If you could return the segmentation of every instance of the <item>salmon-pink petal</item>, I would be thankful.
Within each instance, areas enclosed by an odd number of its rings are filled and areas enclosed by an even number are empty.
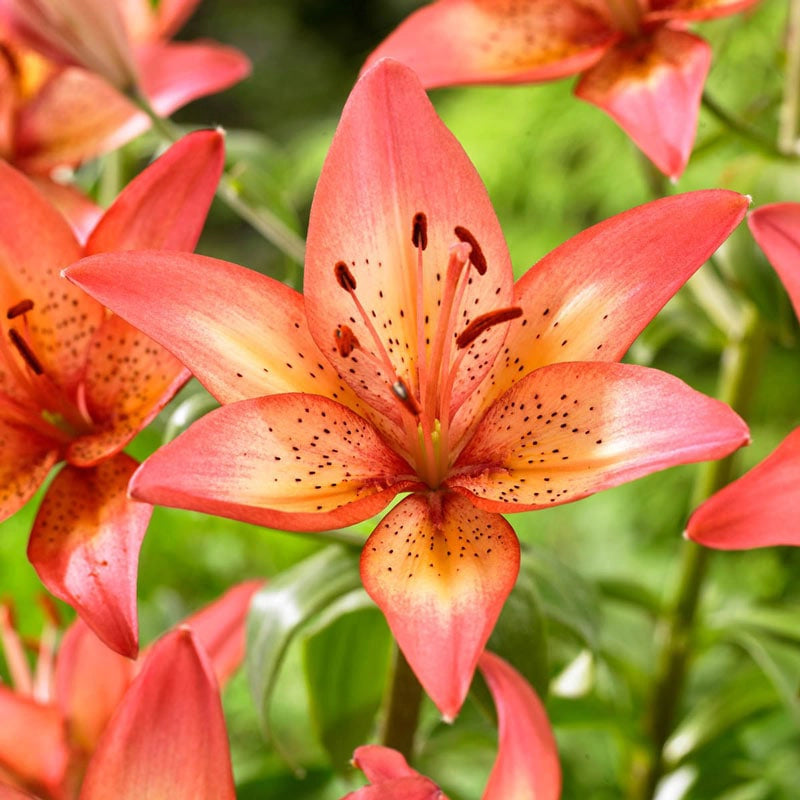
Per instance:
[[[488,83],[546,81],[573,74],[591,66],[614,39],[616,34],[603,17],[584,4],[567,0],[531,0],[521,3],[503,0],[440,0],[417,10],[395,30],[368,58],[367,67],[384,57],[391,57],[413,68],[426,87],[471,83]]]
[[[47,173],[54,168],[63,165],[75,165],[120,146],[149,128],[150,122],[145,113],[137,109],[129,100],[98,76],[78,68],[68,68],[55,74],[29,103],[20,110],[17,124],[15,162],[28,172]]]
[[[192,629],[206,654],[214,670],[218,683],[223,686],[240,665],[245,653],[245,622],[253,594],[265,584],[263,580],[249,580],[230,589],[218,599],[187,618],[183,623]]]
[[[224,165],[224,136],[218,131],[206,130],[191,133],[181,139],[145,170],[129,183],[105,214],[87,242],[85,250],[86,255],[111,251],[151,249],[193,250],[199,238]]]
[[[191,101],[226,89],[248,76],[251,70],[250,61],[239,50],[207,41],[173,43],[152,43],[137,48],[137,56],[143,89],[157,113],[166,116]]]
[[[433,782],[410,767],[401,753],[388,747],[372,745],[358,747],[354,753],[352,762],[355,767],[362,770],[372,785],[348,794],[343,800],[446,800],[445,796]]]
[[[569,361],[615,361],[621,358],[635,338],[682,285],[719,246],[746,214],[749,198],[724,190],[707,190],[663,198],[612,217],[576,235],[539,261],[516,283],[514,301],[524,314],[510,325],[504,346],[487,378],[469,396],[454,420],[453,437],[458,438],[466,425],[502,393],[533,370],[550,363]]]
[[[102,733],[124,694],[133,677],[135,662],[108,648],[83,621],[78,618],[65,633],[59,648],[55,674],[55,693],[57,702],[67,727],[67,734],[72,748],[87,755],[93,752]]]
[[[556,743],[543,705],[530,685],[506,661],[486,650],[480,658],[479,667],[488,685],[497,709],[498,723],[498,754],[483,796],[483,800],[506,800],[510,798],[528,798],[532,800],[559,800],[561,789],[561,773]]]
[[[311,337],[306,322],[302,295],[285,285],[244,267],[197,255],[154,251],[145,253],[116,253],[88,258],[66,270],[69,279],[175,354],[221,403],[283,392],[305,392],[323,394],[355,408],[358,401],[336,374]]]
[[[492,405],[459,457],[448,485],[465,493],[483,509],[505,512],[528,510],[568,502],[673,465],[720,458],[750,441],[746,424],[725,404],[701,394],[674,377],[661,371],[633,365],[597,362],[574,362],[544,366],[515,385]]]
[[[482,511],[457,494],[435,492],[427,495],[415,494],[406,498],[392,510],[369,537],[362,552],[361,575],[366,590],[383,612],[398,644],[423,687],[445,717],[450,720],[456,716],[469,689],[476,664],[505,601],[515,582],[519,567],[519,544],[511,526],[500,516]]]
[[[152,420],[190,376],[188,370],[169,352],[118,316],[111,316],[94,332],[83,382],[86,407],[93,422],[91,431],[74,439],[66,450],[67,461],[78,466],[92,466],[118,452],[143,428]]]
[[[797,428],[760,464],[704,502],[692,515],[687,526],[688,537],[704,545],[721,549],[744,549],[777,545],[789,545],[800,546],[800,428]]]
[[[212,411],[148,459],[134,477],[130,489],[133,496],[157,504],[195,510],[287,530],[324,530],[361,521],[381,510],[395,494],[415,485],[411,468],[386,445],[370,423],[334,401],[319,396],[295,393],[244,400]]]
[[[183,629],[168,634],[155,645],[108,727],[89,766],[81,791],[80,800],[141,800],[145,798],[171,798],[175,800],[235,800],[228,741],[218,688],[210,664],[191,631]]]
[[[0,521],[8,518],[23,506],[35,493],[59,458],[59,446],[55,441],[32,430],[27,427],[3,418],[5,412],[0,404],[0,451],[3,455],[0,461]]]
[[[346,795],[342,800],[448,800],[445,794],[429,779],[420,775],[394,779],[382,782],[376,785],[366,786]]]
[[[6,784],[0,783],[0,800],[35,800],[34,796]],[[2,777],[2,769],[0,769],[0,777]]]
[[[777,272],[791,299],[795,312],[800,320],[800,203],[778,203],[761,207],[752,212],[748,218],[748,224],[754,237]]]
[[[613,48],[593,67],[583,75],[575,90],[577,96],[596,105],[610,115],[654,164],[667,176],[677,179],[682,173],[690,156],[695,136],[703,87],[711,62],[711,48],[705,41],[689,33],[660,25],[651,36],[625,40]]]
[[[646,22],[664,21],[669,19],[684,20],[699,20],[715,18],[741,12],[755,5],[760,0],[650,0],[649,11],[645,13],[644,18]]]
[[[377,745],[366,745],[357,748],[354,752],[352,762],[354,766],[362,771],[367,779],[373,784],[395,779],[420,776],[418,772],[409,766],[405,758],[400,752],[388,747]]]
[[[80,256],[80,247],[68,223],[22,174],[4,162],[0,162],[0,306],[2,333],[6,341],[8,328],[15,328],[27,341],[47,376],[69,395],[73,394],[81,372],[90,334],[103,316],[103,308],[78,288],[70,286],[60,276],[60,270]],[[32,311],[8,321],[5,311],[23,300],[32,300]],[[0,348],[0,389],[9,391],[4,372],[2,353]],[[27,372],[26,362],[17,357],[18,368]]]
[[[52,205],[56,207],[69,222],[79,242],[85,242],[97,223],[103,215],[103,209],[96,204],[73,185],[58,183],[45,177],[33,175],[29,177],[37,188],[48,200]]]
[[[36,518],[28,548],[28,555],[43,582],[52,593],[74,607],[81,617],[108,646],[125,656],[134,657],[137,651],[136,581],[139,550],[153,508],[127,498],[127,484],[137,465],[130,457],[121,453],[92,468],[64,467],[49,487]]]
[[[34,791],[48,792],[57,788],[67,766],[68,754],[61,715],[55,706],[38,703],[31,698],[19,695],[4,685],[0,686],[0,771],[5,770],[22,785]]]
[[[116,87],[127,88],[135,84],[137,72],[123,18],[116,2],[105,0],[71,0],[65,3],[61,0],[0,0],[0,15],[11,27],[16,35],[32,47],[57,62],[77,65],[100,75]]]
[[[447,371],[456,353],[435,352],[436,342],[443,339],[452,351],[453,333],[460,333],[474,316],[511,305],[513,276],[508,251],[485,188],[462,148],[437,116],[415,74],[406,67],[387,58],[365,73],[355,86],[346,105],[316,189],[310,217],[304,285],[309,326],[315,340],[360,398],[396,419],[405,414],[390,387],[399,376],[414,391],[418,374]],[[485,274],[470,266],[465,267],[464,296],[447,320],[442,313],[452,244],[458,244],[465,230],[485,256]],[[482,338],[480,364],[468,358],[460,370],[455,395],[467,392],[468,365],[477,380],[501,345],[506,325],[497,325]],[[350,329],[359,345],[349,354],[336,348],[335,336],[341,325]],[[345,289],[339,274],[344,267],[355,285],[353,295]],[[417,215],[424,215],[425,237],[413,237]],[[412,238],[426,239],[424,252],[415,247]]]

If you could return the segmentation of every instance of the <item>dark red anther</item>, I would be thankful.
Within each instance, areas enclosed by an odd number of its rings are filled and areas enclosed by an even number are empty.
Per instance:
[[[23,299],[9,308],[7,311],[7,319],[13,319],[30,311],[34,308],[34,304],[32,300],[28,299]]]
[[[422,410],[417,400],[412,393],[406,383],[402,378],[398,377],[391,387],[394,394],[407,409],[411,413],[416,417],[420,416]]]
[[[8,332],[11,341],[33,372],[38,375],[42,374],[44,370],[41,364],[38,360],[30,347],[18,331],[11,327]]]
[[[412,242],[415,247],[424,251],[427,246],[427,220],[426,215],[422,212],[418,212],[413,216],[412,229]]]
[[[351,328],[345,325],[340,325],[336,330],[334,335],[336,344],[339,354],[343,357],[349,356],[354,349],[359,347],[359,343]]]
[[[338,261],[334,267],[336,279],[341,288],[345,289],[347,291],[355,291],[357,285],[355,278],[346,263],[342,261]]]
[[[523,313],[521,307],[510,307],[503,309],[499,309],[479,316],[472,320],[456,339],[456,344],[459,349],[464,349],[470,345],[483,333],[490,328],[498,324],[520,317]]]
[[[460,241],[467,243],[471,246],[471,251],[470,260],[480,275],[486,274],[487,268],[487,263],[484,255],[477,241],[470,231],[461,226],[456,226],[454,232]]]

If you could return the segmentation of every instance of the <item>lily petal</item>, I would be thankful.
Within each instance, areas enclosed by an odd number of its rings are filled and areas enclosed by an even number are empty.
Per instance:
[[[74,165],[120,146],[149,128],[150,120],[121,94],[96,75],[77,68],[67,68],[56,74],[20,112],[17,123],[15,163],[27,172],[47,173],[54,168],[63,165]],[[53,124],[53,119],[58,119],[58,125]]]
[[[160,115],[167,116],[190,101],[227,89],[250,74],[251,66],[246,56],[237,49],[210,42],[191,42],[169,43],[154,42],[137,48],[137,55],[141,84],[153,107]]]
[[[152,510],[151,506],[131,500],[126,496],[127,484],[137,465],[130,457],[121,453],[91,468],[78,468],[68,465],[61,470],[48,489],[35,520],[28,548],[28,557],[50,592],[75,608],[82,618],[110,648],[126,656],[135,657],[137,650],[136,579],[139,550]]]
[[[85,250],[86,255],[111,251],[150,249],[193,250],[199,238],[224,165],[224,136],[218,131],[207,130],[191,133],[181,139],[127,185],[88,239]]]
[[[218,688],[210,665],[191,631],[184,628],[167,635],[155,645],[107,729],[89,766],[80,795],[80,800],[105,800],[111,796],[121,800],[139,800],[146,797],[169,797],[175,800],[235,800],[228,741]]]
[[[35,800],[34,796],[13,787],[4,784],[0,784],[0,800]]]
[[[510,798],[529,798],[533,800],[558,800],[561,792],[561,772],[556,743],[544,707],[530,685],[506,661],[486,650],[480,658],[479,667],[490,689],[498,713],[498,754],[483,796],[483,800],[506,800]]]
[[[83,383],[86,405],[93,422],[91,432],[74,439],[67,448],[67,461],[78,466],[91,466],[121,450],[136,434],[150,422],[190,377],[189,371],[170,353],[118,316],[109,316],[94,333]]]
[[[447,720],[455,718],[469,689],[476,664],[505,601],[515,582],[519,567],[519,543],[511,527],[501,516],[484,512],[454,493],[433,493],[427,496],[417,494],[407,497],[390,512],[369,537],[362,552],[361,575],[366,590],[383,612],[398,644],[423,687]]]
[[[644,22],[660,21],[672,19],[691,21],[709,19],[729,15],[743,11],[755,5],[760,0],[650,0],[650,10],[644,14]]]
[[[66,724],[71,747],[75,751],[88,757],[94,751],[102,733],[120,702],[134,675],[135,662],[108,648],[82,620],[77,619],[65,633],[59,648],[55,674],[55,693],[57,702]]]
[[[458,412],[453,423],[454,437],[508,388],[534,370],[547,364],[568,361],[618,361],[653,317],[697,269],[701,266],[745,216],[750,198],[723,189],[687,193],[657,200],[609,218],[574,236],[535,264],[516,284],[513,303],[524,311],[522,316],[510,324],[504,346],[487,378],[474,390]]]
[[[69,222],[79,242],[84,243],[103,215],[103,209],[97,205],[73,185],[59,183],[44,177],[33,175],[28,175],[36,187],[50,203],[56,207]]]
[[[154,252],[101,255],[85,259],[67,269],[64,274],[73,282],[175,354],[216,398],[224,403],[271,394],[294,391],[325,394],[353,408],[359,405],[351,391],[342,383],[316,345],[307,328],[302,295],[279,282],[243,267],[194,254]]]
[[[245,653],[245,622],[253,594],[265,585],[263,580],[250,580],[233,587],[218,599],[186,619],[184,624],[192,629],[208,657],[219,685],[223,686],[240,665]]]
[[[59,459],[59,448],[56,442],[25,427],[2,418],[3,410],[0,405],[0,452],[4,453],[0,466],[0,520],[6,519],[24,506],[42,484],[51,469]]]
[[[442,359],[434,353],[436,334],[448,329],[442,311],[452,245],[460,243],[455,228],[467,230],[485,258],[485,275],[473,270],[462,301],[450,319],[450,333],[461,331],[474,315],[511,305],[513,277],[509,254],[485,187],[460,145],[437,116],[414,72],[386,58],[362,76],[348,99],[318,183],[310,215],[304,285],[309,328],[318,346],[365,403],[396,419],[402,411],[390,387],[398,375],[411,387],[420,372],[439,370]],[[500,325],[488,332],[482,351],[485,360],[471,369],[477,379],[484,373],[500,346],[507,326]],[[336,331],[342,324],[351,328],[359,345],[350,356],[334,347]],[[424,215],[425,249],[418,250],[413,241],[417,215]],[[339,262],[347,269],[355,286],[352,296],[338,277]],[[354,371],[353,357],[371,366],[368,371]]]
[[[41,704],[30,698],[19,695],[6,686],[0,684],[0,719],[4,720],[0,728],[0,771],[5,770],[23,785],[31,790],[48,792],[57,789],[67,766],[68,754],[61,715],[55,706]]]
[[[383,57],[391,57],[412,67],[426,87],[468,83],[492,83],[546,81],[574,74],[590,66],[616,38],[616,34],[602,17],[584,4],[563,0],[529,0],[525,3],[513,3],[506,0],[491,2],[484,0],[440,0],[418,10],[400,25],[367,59],[367,68]]]
[[[444,794],[433,781],[421,775],[408,776],[382,782],[378,785],[366,786],[346,795],[342,800],[448,800]]]
[[[692,515],[687,526],[687,536],[703,545],[721,549],[744,549],[777,545],[800,545],[800,428],[796,428],[763,462],[704,502]]]
[[[667,176],[677,178],[681,175],[690,156],[695,136],[703,86],[711,64],[711,48],[705,41],[689,33],[660,25],[650,37],[626,40],[610,50],[598,63],[583,75],[575,90],[577,96],[597,106],[610,115],[654,164]]]
[[[515,385],[490,408],[459,457],[448,486],[469,496],[476,505],[489,511],[502,512],[529,510],[568,502],[673,465],[720,458],[750,441],[747,426],[727,405],[699,393],[668,373],[635,365],[595,362],[576,362],[544,366]]]
[[[352,762],[355,767],[363,772],[368,781],[374,784],[396,779],[420,776],[418,772],[409,766],[404,756],[398,751],[388,747],[376,745],[366,745],[357,748],[354,752]]]
[[[332,400],[314,395],[294,393],[252,399],[221,407],[204,416],[180,436],[153,454],[134,476],[130,489],[132,496],[157,504],[195,510],[286,530],[320,531],[363,521],[383,508],[396,493],[417,486],[412,469],[389,447],[367,421]],[[197,457],[212,452],[213,458]]]
[[[800,203],[778,203],[761,207],[752,212],[748,219],[748,224],[753,235],[778,274],[791,299],[796,314],[800,320]]]

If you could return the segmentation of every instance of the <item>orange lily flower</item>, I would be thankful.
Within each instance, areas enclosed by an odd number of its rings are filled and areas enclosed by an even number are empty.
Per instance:
[[[743,217],[748,199],[722,190],[668,198],[607,221],[571,240],[530,270],[515,286],[508,251],[485,189],[461,147],[437,117],[413,71],[387,59],[364,75],[351,93],[315,192],[308,234],[304,295],[240,266],[188,254],[138,253],[94,257],[67,269],[66,276],[174,352],[224,404],[147,460],[131,482],[132,495],[150,502],[198,510],[290,530],[324,530],[361,521],[382,510],[398,493],[412,492],[390,511],[366,542],[361,559],[362,578],[423,686],[446,717],[456,716],[480,654],[517,575],[520,545],[502,514],[565,503],[672,464],[720,456],[748,441],[747,427],[729,408],[659,371],[618,363],[632,339]]]
[[[108,728],[121,726],[118,721],[108,724],[120,707],[133,702],[128,695],[135,694],[136,679],[148,670],[159,649],[164,650],[163,640],[146,648],[134,662],[107,648],[80,619],[68,628],[54,659],[48,642],[50,631],[44,634],[35,676],[30,674],[22,643],[11,625],[7,607],[0,606],[0,636],[5,646],[7,660],[14,665],[15,688],[0,684],[0,713],[4,722],[0,734],[0,781],[34,793],[43,800],[74,800],[78,796],[88,764],[93,764]],[[237,586],[181,623],[181,629],[190,628],[210,662],[215,678],[214,684],[224,685],[243,661],[245,645],[245,620],[252,594],[263,585],[261,581],[248,581]],[[173,663],[173,691],[167,692],[161,680],[139,679],[160,694],[190,708],[196,699],[186,690],[193,685],[180,665]],[[145,724],[142,731],[159,747],[164,747],[160,723],[156,730],[152,724]],[[194,719],[203,707],[198,706],[187,715]],[[109,791],[106,796],[119,796],[119,791]]]
[[[136,575],[139,549],[152,509],[126,497],[127,483],[138,464],[121,450],[150,421],[188,378],[188,372],[173,356],[59,276],[61,269],[82,255],[149,246],[191,250],[198,239],[223,166],[223,138],[218,132],[204,131],[187,136],[133,181],[105,214],[82,247],[63,218],[18,171],[0,161],[0,430],[3,458],[0,468],[0,520],[11,516],[29,500],[58,462],[67,462],[49,486],[35,520],[28,548],[29,558],[50,592],[69,603],[108,645],[126,655],[136,654]]]
[[[486,650],[477,663],[486,681],[496,706],[498,721],[498,754],[481,800],[558,800],[561,792],[561,774],[556,745],[544,707],[532,688],[506,661]],[[375,745],[357,748],[353,758],[354,765],[363,771],[372,785],[348,794],[345,800],[448,800],[435,783],[410,767],[401,754],[390,748]]]
[[[745,549],[777,545],[800,545],[800,427],[789,434],[769,456],[747,473],[708,499],[693,513],[687,525],[686,535],[701,544],[719,549]],[[789,295],[796,314],[800,320],[800,203],[777,203],[758,208],[747,219],[753,235],[780,277]]]
[[[605,111],[663,173],[675,179],[682,174],[693,147],[702,92],[711,61],[710,45],[684,29],[689,22],[732,14],[752,6],[758,0],[526,0],[438,0],[412,14],[368,57],[367,67],[382,57],[394,57],[415,69],[426,88],[458,84],[545,82],[582,72],[574,94]]]

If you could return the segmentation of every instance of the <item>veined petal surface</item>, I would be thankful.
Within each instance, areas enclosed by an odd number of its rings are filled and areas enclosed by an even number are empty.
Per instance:
[[[517,576],[519,565],[519,544],[512,528],[501,516],[483,511],[455,492],[434,492],[427,495],[419,493],[403,499],[385,518],[366,541],[361,558],[361,574],[364,587],[383,612],[397,642],[421,684],[447,720],[455,718],[468,691],[477,661]]]
[[[190,630],[182,629],[167,635],[155,645],[107,729],[90,764],[81,791],[80,800],[142,800],[146,798],[171,798],[175,800],[235,800],[227,734],[217,684],[207,658]]]
[[[187,365],[209,391],[222,403],[284,392],[305,392],[323,394],[354,408],[359,403],[317,347],[307,328],[302,295],[279,282],[235,264],[187,253],[152,251],[135,253],[111,253],[88,258],[66,270],[66,277],[166,348]]]
[[[35,520],[28,548],[28,556],[49,591],[75,608],[81,617],[109,647],[128,657],[135,657],[138,647],[136,600],[136,581],[139,550],[152,510],[150,506],[127,498],[127,484],[138,464],[122,452],[92,468],[64,467],[50,485]]]
[[[727,405],[697,392],[668,373],[633,365],[597,362],[571,362],[543,367],[516,384],[489,409],[458,459],[447,485],[468,495],[479,507],[498,512],[530,510],[568,502],[673,465],[720,458],[750,441],[747,426]]]
[[[800,203],[779,203],[763,206],[753,211],[748,218],[748,224],[753,235],[778,274],[791,299],[796,314],[800,320]]]
[[[103,215],[103,209],[97,205],[85,195],[75,185],[58,183],[46,177],[28,174],[28,176],[37,188],[47,199],[54,206],[65,216],[79,242],[84,243]]]
[[[616,34],[603,17],[585,4],[568,0],[439,0],[416,11],[395,30],[367,59],[367,68],[383,57],[393,58],[413,68],[426,87],[468,83],[491,83],[545,81],[576,73],[591,65],[616,38]]]
[[[722,549],[745,549],[777,545],[789,545],[800,546],[800,428],[796,428],[764,461],[705,501],[691,516],[686,529],[687,537],[707,546]]]
[[[361,77],[348,100],[316,188],[309,224],[304,288],[311,335],[342,376],[368,405],[376,406],[377,394],[388,412],[402,413],[390,386],[400,376],[413,391],[419,375],[452,365],[456,353],[437,358],[433,352],[438,333],[450,325],[447,346],[452,350],[452,337],[481,313],[511,305],[513,275],[507,247],[484,186],[461,146],[438,118],[414,72],[397,62],[385,59]],[[453,314],[448,320],[442,309],[452,245],[460,242],[455,229],[467,230],[482,252],[486,266],[484,275],[471,267],[460,302],[454,299]],[[481,363],[472,367],[473,374],[485,372],[502,341],[506,326],[498,325],[483,337]],[[351,355],[340,353],[335,344],[335,333],[341,324],[350,327],[360,345]],[[412,240],[417,215],[424,215],[426,247],[418,250]],[[352,295],[337,279],[337,266],[341,261],[355,282]],[[371,367],[352,374],[354,356]],[[468,380],[465,364],[455,382]],[[359,312],[354,296],[364,311]]]
[[[677,178],[682,174],[692,150],[703,88],[711,63],[711,48],[705,41],[687,32],[660,25],[650,36],[626,40],[609,50],[599,62],[583,75],[575,90],[577,96],[597,106],[611,116],[656,166],[667,176]]]
[[[131,483],[131,494],[152,503],[195,510],[286,530],[320,531],[358,522],[380,511],[396,493],[418,486],[410,467],[384,443],[376,429],[369,422],[332,400],[315,395],[295,393],[257,398],[223,406],[204,416],[176,439],[160,449],[143,464]]]
[[[643,18],[648,22],[672,19],[689,21],[715,18],[741,12],[755,5],[760,0],[650,0],[650,8]]]

